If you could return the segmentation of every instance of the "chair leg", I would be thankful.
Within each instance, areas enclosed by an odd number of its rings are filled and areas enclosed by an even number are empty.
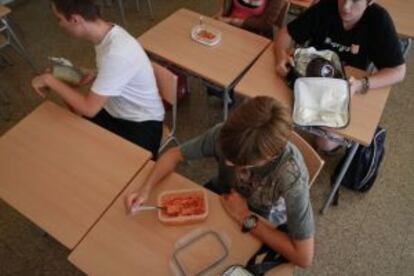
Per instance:
[[[163,142],[158,151],[158,153],[164,152],[163,151],[166,147],[172,140],[172,137],[171,136],[169,137]]]
[[[105,4],[104,0],[98,0],[97,2],[97,6],[99,6],[99,9],[101,16],[104,16],[105,10]]]
[[[125,27],[126,27],[125,8],[124,10],[123,0],[117,0],[118,7],[121,20],[122,25]]]
[[[5,54],[0,54],[0,68],[2,67],[6,67],[14,65],[13,64],[8,58],[5,58],[7,57],[3,55]]]
[[[138,13],[140,10],[140,0],[136,0],[136,6]]]
[[[179,140],[173,135],[171,136],[170,136],[163,142],[158,151],[158,153],[161,153],[166,147],[168,145],[172,142],[174,142],[176,145],[180,145]]]
[[[403,56],[405,59],[407,56],[409,51],[410,51],[412,43],[412,39],[410,38],[400,38],[400,45]]]
[[[6,18],[1,19],[1,20],[4,25],[7,29],[7,32],[11,39],[10,43],[13,48],[26,59],[26,60],[31,66],[36,73],[38,73],[39,72],[37,67],[33,60],[32,60],[30,56],[23,45],[14,32]]]
[[[153,20],[154,18],[152,4],[152,0],[147,0],[148,5],[150,14],[150,19]]]
[[[177,146],[181,144],[180,143],[176,136],[174,136],[172,137],[172,141],[174,141],[175,142]]]

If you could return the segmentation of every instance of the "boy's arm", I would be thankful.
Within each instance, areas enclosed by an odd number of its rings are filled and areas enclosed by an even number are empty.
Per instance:
[[[249,232],[277,252],[281,254],[291,262],[301,267],[307,267],[311,265],[313,257],[314,247],[314,239],[313,235],[305,239],[301,240],[293,239],[286,234],[279,230],[272,228],[272,226],[260,219],[259,219],[255,228]],[[222,197],[222,203],[229,215],[241,225],[243,222],[250,214],[246,201],[241,195],[235,192]]]
[[[221,128],[219,124],[205,132],[204,134],[184,143],[179,147],[175,147],[169,150],[160,157],[148,177],[145,184],[137,191],[132,193],[126,197],[126,205],[130,211],[132,206],[140,205],[146,201],[153,187],[163,180],[167,176],[174,171],[179,164],[185,160],[192,160],[201,158],[214,156],[217,136]]]
[[[402,64],[394,67],[387,68],[383,68],[373,74],[368,76],[369,88],[372,89],[380,88],[393,85],[400,82],[404,79],[406,72],[406,64]],[[363,91],[363,83],[362,79],[350,78],[351,89],[351,93],[357,93]]]
[[[293,40],[288,31],[287,27],[283,27],[282,29],[278,31],[274,43],[275,62],[276,70],[277,74],[283,77],[287,75],[290,70],[290,68],[294,66],[293,58],[291,55]]]
[[[314,237],[312,236],[306,239],[302,240],[297,240],[293,239],[283,232],[277,229],[275,229],[267,223],[263,222],[263,220],[259,219],[256,226],[250,233],[256,237],[275,251],[282,255],[291,262],[303,268],[308,267],[312,264],[313,255],[314,249]]]
[[[96,79],[97,73],[95,70],[82,67],[79,68],[83,74],[84,75],[82,79],[78,85],[81,86],[87,85],[91,83]]]
[[[144,185],[137,191],[133,192],[126,197],[126,204],[129,211],[134,206],[138,206],[142,204],[147,200],[152,189],[167,176],[173,172],[180,163],[184,161],[184,158],[179,147],[175,147],[170,149],[166,152],[159,158],[155,164]]]
[[[99,95],[91,91],[87,94],[83,94],[76,89],[55,78],[49,73],[45,73],[35,77],[32,81],[32,86],[36,93],[43,97],[45,96],[41,89],[49,88],[59,95],[75,112],[87,117],[94,117],[103,107],[108,99],[108,97],[106,96]]]

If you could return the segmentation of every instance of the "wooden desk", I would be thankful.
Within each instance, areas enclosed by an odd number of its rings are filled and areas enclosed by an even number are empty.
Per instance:
[[[208,191],[209,209],[209,216],[205,222],[186,226],[166,226],[159,222],[156,211],[144,211],[134,216],[126,215],[124,201],[125,195],[142,185],[153,166],[153,162],[149,162],[89,233],[69,256],[69,260],[88,275],[136,275],[143,271],[147,275],[173,275],[170,268],[169,263],[176,241],[190,232],[199,229],[211,229],[225,234],[229,241],[229,255],[218,270],[222,270],[232,264],[244,264],[248,259],[259,247],[259,241],[250,235],[241,233],[240,228],[224,211],[217,195]],[[156,198],[160,191],[165,190],[200,187],[198,185],[177,174],[173,174],[168,177],[153,191],[149,203],[156,203]],[[279,266],[276,270],[285,271],[280,275],[288,275],[292,270],[292,264]],[[210,275],[219,275],[218,271]],[[210,249],[205,248],[205,253]]]
[[[10,205],[69,248],[73,248],[87,232],[109,206],[115,198],[150,158],[150,153],[135,145],[89,122],[50,102],[45,102],[8,132],[0,140],[0,197]]]
[[[185,9],[180,9],[169,17],[158,24],[142,35],[138,39],[145,50],[168,61],[213,83],[223,87],[230,85],[254,60],[270,43],[268,39],[258,35]],[[205,46],[192,40],[190,36],[190,32],[193,27],[198,24],[200,16],[203,16],[203,23],[212,26],[221,32],[221,41],[218,45],[211,47]]]
[[[309,8],[312,4],[313,0],[290,0],[291,4],[295,6],[300,8],[305,9]]]
[[[414,9],[414,0],[377,0],[376,2],[385,8],[390,14],[393,20],[396,27],[397,32],[401,35],[409,37],[414,37],[414,19],[413,15]]]
[[[275,71],[273,45],[270,45],[249,70],[235,87],[235,92],[247,97],[253,97],[261,95],[274,97],[287,107],[292,108],[293,104],[293,92],[286,84],[283,78],[279,77]],[[378,125],[390,91],[390,87],[379,89],[372,89],[367,94],[363,95],[358,94],[353,96],[351,100],[351,107],[350,111],[351,117],[349,125],[343,129],[329,129],[332,131],[346,137],[363,145],[370,145],[377,126]],[[357,76],[364,74],[361,70],[347,68],[347,74]]]
[[[138,38],[144,49],[153,55],[159,58],[175,65],[194,75],[225,89],[225,94],[229,91],[232,85],[236,80],[254,61],[271,42],[269,39],[244,30],[185,9],[181,9],[176,12],[149,30]],[[221,40],[218,45],[211,47],[200,44],[191,39],[190,34],[192,28],[199,23],[200,16],[203,16],[203,23],[212,26],[221,32]],[[225,104],[225,114],[227,111],[227,104]],[[226,95],[224,100],[228,101]]]

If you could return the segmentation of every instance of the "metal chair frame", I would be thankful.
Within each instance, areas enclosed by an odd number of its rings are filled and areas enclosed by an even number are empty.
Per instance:
[[[10,24],[9,19],[7,16],[3,16],[5,17],[0,18],[0,35],[2,35],[5,39],[5,43],[4,41],[1,45],[0,43],[0,50],[8,46],[10,46],[27,61],[35,72],[38,72],[37,66],[31,58],[27,51],[15,33]]]

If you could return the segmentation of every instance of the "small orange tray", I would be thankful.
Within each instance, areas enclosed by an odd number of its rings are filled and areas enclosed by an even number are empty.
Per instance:
[[[168,225],[180,225],[200,222],[206,219],[209,213],[207,195],[205,191],[201,189],[185,189],[181,190],[167,191],[161,193],[158,197],[158,206],[167,207],[167,210],[158,209],[158,217],[161,222]],[[196,211],[195,214],[191,214],[191,210]]]

